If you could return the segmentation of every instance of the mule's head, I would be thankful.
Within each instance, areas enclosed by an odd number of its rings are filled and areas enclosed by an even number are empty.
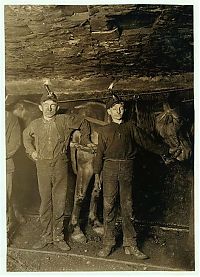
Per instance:
[[[185,137],[183,136],[182,129],[183,125],[183,121],[179,114],[177,113],[175,109],[170,108],[169,104],[164,102],[163,107],[163,111],[155,114],[155,126],[156,130],[158,133],[163,139],[165,143],[169,145],[170,149],[170,154],[175,158],[180,161],[182,161],[188,159],[191,155],[191,146],[189,140]]]

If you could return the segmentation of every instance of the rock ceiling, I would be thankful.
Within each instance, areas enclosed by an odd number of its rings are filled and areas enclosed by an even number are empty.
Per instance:
[[[6,65],[6,91],[12,94],[41,93],[44,80],[48,79],[54,90],[61,93],[82,92],[101,92],[106,90],[113,80],[117,89],[142,90],[152,90],[157,88],[184,87],[192,87],[193,77],[193,13],[192,6],[156,5],[104,5],[98,6],[28,5],[5,6],[5,43]]]

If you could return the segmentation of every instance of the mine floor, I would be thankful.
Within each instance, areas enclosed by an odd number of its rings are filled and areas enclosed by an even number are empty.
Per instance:
[[[86,229],[86,234],[89,240],[85,243],[77,243],[69,239],[71,250],[66,252],[60,251],[54,246],[50,245],[40,250],[33,250],[32,246],[39,238],[41,232],[40,223],[37,216],[29,216],[26,223],[19,226],[15,231],[10,245],[7,250],[7,272],[59,272],[68,271],[72,272],[87,271],[194,271],[194,258],[193,251],[187,247],[188,232],[183,230],[182,231],[159,228],[155,228],[143,237],[143,241],[140,246],[143,252],[150,257],[148,260],[141,261],[132,256],[125,255],[121,244],[120,239],[115,251],[108,258],[100,258],[96,255],[102,245],[101,241],[97,241],[93,232],[91,233],[90,229]],[[119,226],[116,226],[116,230],[120,230]]]

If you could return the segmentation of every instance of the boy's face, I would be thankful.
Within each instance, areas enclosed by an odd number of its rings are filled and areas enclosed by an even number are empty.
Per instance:
[[[59,107],[57,103],[51,100],[45,100],[47,101],[43,102],[39,105],[39,109],[42,111],[43,115],[44,118],[48,118],[49,119],[55,116],[56,112],[58,111]]]
[[[112,120],[121,120],[123,116],[124,112],[124,104],[122,103],[118,103],[116,104],[109,109],[107,110],[108,114],[112,117]]]

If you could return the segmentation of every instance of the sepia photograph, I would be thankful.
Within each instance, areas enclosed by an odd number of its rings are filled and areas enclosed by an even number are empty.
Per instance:
[[[124,272],[196,272],[194,203],[195,195],[194,168],[194,127],[195,123],[194,86],[194,4],[88,4],[83,2],[83,5],[49,4],[4,4],[5,82],[4,102],[5,124],[5,187],[6,207],[5,211],[6,225],[6,272],[68,272],[100,272],[105,273]]]

